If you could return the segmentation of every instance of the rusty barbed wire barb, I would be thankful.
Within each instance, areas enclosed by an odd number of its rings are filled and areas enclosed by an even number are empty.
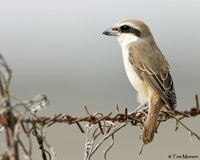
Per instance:
[[[196,93],[195,97],[196,103],[196,107],[197,109],[196,111],[198,114],[199,110],[199,104],[198,95]]]
[[[129,110],[125,109],[125,113],[118,113],[115,115],[111,117],[112,113],[112,112],[107,114],[107,115],[101,117],[97,117],[91,114],[87,115],[85,116],[87,117],[74,117],[67,114],[65,115],[61,115],[63,114],[56,115],[52,118],[48,117],[37,117],[37,119],[35,121],[39,123],[40,122],[44,121],[45,125],[49,126],[48,127],[58,122],[59,123],[66,123],[70,125],[79,122],[88,122],[92,124],[96,124],[101,121],[110,121],[114,123],[115,122],[120,122],[120,123],[128,121],[133,121],[141,123],[141,117],[142,119],[145,115],[142,113],[137,116],[129,115],[127,114]],[[194,117],[200,114],[200,112],[195,112],[197,111],[192,108],[190,110],[182,111],[175,110],[174,114],[177,116],[181,116],[189,118],[190,116]],[[168,110],[164,111],[161,111],[160,115],[159,116],[159,121],[163,122],[171,118],[169,112],[168,114]],[[30,122],[30,120],[28,119],[23,119],[22,122]]]

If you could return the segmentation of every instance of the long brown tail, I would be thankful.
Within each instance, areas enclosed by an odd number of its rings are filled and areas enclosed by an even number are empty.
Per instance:
[[[143,131],[142,138],[143,144],[145,144],[145,145],[151,142],[152,141],[153,141],[154,136],[157,125],[157,122],[161,108],[163,107],[164,103],[158,94],[152,89],[150,94],[149,103],[149,107],[147,119],[146,119]]]

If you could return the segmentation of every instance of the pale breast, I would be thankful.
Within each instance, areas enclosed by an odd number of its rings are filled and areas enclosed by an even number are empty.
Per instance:
[[[129,56],[128,51],[123,51],[123,59],[126,72],[129,80],[134,88],[137,90],[138,94],[138,101],[141,105],[142,104],[148,100],[149,96],[149,92],[150,86],[146,83],[148,82],[144,81],[141,79],[140,78],[134,70],[131,63],[129,61]]]

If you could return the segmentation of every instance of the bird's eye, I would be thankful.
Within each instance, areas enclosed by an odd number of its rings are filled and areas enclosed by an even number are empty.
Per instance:
[[[126,32],[130,30],[131,27],[127,25],[124,25],[120,27],[120,28],[122,32]]]

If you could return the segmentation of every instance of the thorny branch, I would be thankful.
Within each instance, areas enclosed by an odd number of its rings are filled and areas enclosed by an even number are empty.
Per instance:
[[[86,128],[86,142],[85,147],[84,160],[90,160],[93,155],[99,148],[107,139],[111,139],[110,145],[105,149],[104,154],[104,159],[106,160],[106,156],[108,152],[114,144],[114,137],[117,132],[128,124],[132,124],[132,126],[138,126],[143,127],[146,117],[148,113],[148,102],[129,113],[126,108],[123,113],[120,113],[118,105],[116,105],[116,114],[109,113],[105,115],[101,113],[90,114],[86,106],[84,106],[85,114],[87,114],[83,117],[75,117],[68,114],[63,115],[63,114],[54,115],[54,117],[46,117],[38,116],[37,113],[40,110],[48,106],[48,100],[46,96],[42,94],[35,97],[33,100],[25,101],[20,100],[18,97],[13,95],[9,93],[9,86],[12,75],[12,72],[8,65],[0,53],[0,93],[1,97],[0,112],[0,136],[3,131],[5,134],[5,138],[6,142],[4,151],[0,153],[0,160],[12,160],[10,159],[19,160],[19,152],[18,147],[21,146],[25,159],[32,160],[32,135],[37,140],[39,147],[41,151],[41,157],[45,160],[50,159],[57,160],[56,153],[53,147],[48,144],[46,140],[44,128],[54,125],[58,123],[66,123],[69,125],[76,124],[82,133],[85,133],[85,131],[82,127],[80,123],[82,122],[86,122],[85,128]],[[188,110],[184,111],[180,111],[176,110],[172,112],[166,107],[161,111],[159,116],[157,128],[158,129],[161,123],[165,122],[170,119],[174,119],[176,123],[181,125],[188,130],[190,134],[200,140],[200,137],[181,122],[182,119],[187,118],[194,117],[200,115],[198,96],[196,94],[196,107],[193,107]],[[22,132],[27,135],[28,147],[23,142],[24,138],[21,138]],[[96,139],[103,135],[102,139],[98,141]],[[178,125],[176,127],[178,130]]]

